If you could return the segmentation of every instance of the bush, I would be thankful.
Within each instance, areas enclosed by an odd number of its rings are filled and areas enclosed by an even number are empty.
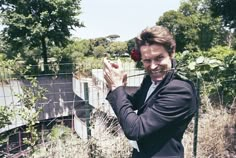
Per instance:
[[[226,47],[216,47],[206,52],[201,52],[203,51],[189,53],[189,52],[177,53],[176,57],[179,64],[178,67],[178,73],[183,76],[185,76],[196,83],[197,80],[201,81],[201,94],[202,96],[206,95],[208,99],[208,97],[214,102],[220,105],[224,105],[228,106],[231,105],[233,100],[236,95],[236,77],[235,72],[236,58],[235,54],[236,52]]]

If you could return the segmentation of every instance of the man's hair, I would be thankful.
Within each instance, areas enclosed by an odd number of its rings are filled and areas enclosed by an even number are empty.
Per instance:
[[[135,39],[137,50],[140,51],[140,47],[144,45],[148,45],[157,44],[164,46],[164,47],[168,53],[170,55],[175,52],[176,46],[176,44],[175,40],[173,36],[168,29],[162,26],[152,26],[154,27],[149,27],[143,30]]]

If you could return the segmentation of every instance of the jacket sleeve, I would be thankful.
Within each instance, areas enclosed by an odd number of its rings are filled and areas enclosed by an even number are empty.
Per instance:
[[[107,99],[111,105],[125,134],[128,139],[134,140],[138,140],[143,138],[166,127],[166,126],[170,126],[175,123],[183,121],[192,117],[196,109],[196,96],[192,86],[188,83],[183,81],[179,81],[174,83],[169,83],[158,95],[154,95],[147,103],[145,103],[147,107],[143,113],[139,115],[136,114],[132,108],[132,104],[128,98],[127,100],[127,95],[125,92],[124,87],[119,87],[110,93],[107,97]]]

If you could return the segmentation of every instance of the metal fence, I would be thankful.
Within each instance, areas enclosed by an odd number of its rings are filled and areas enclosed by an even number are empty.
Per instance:
[[[65,64],[53,65],[49,65],[50,72],[45,73],[40,65],[35,65],[30,68],[31,74],[26,74],[27,76],[36,77],[39,85],[47,90],[45,94],[47,101],[38,101],[36,108],[41,108],[43,109],[39,116],[40,123],[36,124],[35,126],[40,134],[40,138],[39,143],[44,142],[45,135],[49,134],[53,126],[57,124],[62,124],[66,125],[72,129],[72,133],[75,133],[86,142],[87,138],[92,136],[94,131],[90,131],[91,111],[96,108],[101,110],[100,114],[106,114],[107,120],[111,121],[110,116],[113,112],[106,102],[105,97],[106,89],[101,81],[101,70],[91,68],[91,72],[87,73],[89,76],[78,74],[76,74],[76,65],[69,63],[63,63]],[[4,156],[9,157],[19,157],[27,153],[29,145],[22,141],[26,138],[31,139],[31,135],[26,132],[26,122],[21,118],[15,115],[12,119],[10,124],[0,129],[0,134],[1,138],[6,138],[0,146],[0,157]],[[31,87],[31,83],[20,76],[13,76],[10,71],[4,67],[0,67],[2,71],[0,81],[0,106],[10,107],[15,109],[20,108],[24,105],[16,95],[23,93],[22,87]],[[104,122],[99,124],[104,126]],[[86,65],[87,69],[90,65]]]
[[[39,143],[45,144],[44,137],[49,134],[53,126],[57,124],[63,124],[71,128],[73,132],[77,134],[81,139],[85,141],[91,138],[101,139],[103,136],[99,135],[107,132],[106,128],[109,127],[113,133],[119,133],[119,136],[123,139],[121,130],[118,124],[115,120],[115,116],[111,108],[105,99],[107,92],[107,88],[103,81],[103,74],[102,69],[94,68],[89,65],[84,66],[91,71],[87,75],[76,73],[77,68],[75,64],[67,63],[63,64],[59,64],[51,65],[50,72],[48,73],[43,72],[43,68],[38,65],[32,66],[31,71],[33,72],[33,76],[37,78],[39,85],[47,89],[46,96],[48,100],[38,102],[36,107],[42,107],[43,109],[39,116],[40,123],[36,125],[41,137]],[[7,155],[11,157],[17,157],[28,152],[27,147],[29,146],[23,142],[23,138],[30,138],[30,135],[25,132],[26,123],[20,118],[15,118],[11,120],[12,124],[0,129],[0,133],[2,136],[6,136],[7,140],[2,144],[0,146],[0,156]],[[16,78],[10,77],[7,70],[4,70],[5,74],[1,75],[0,96],[0,106],[14,106],[17,108],[24,106],[17,97],[16,94],[22,93],[22,86],[30,86],[29,82],[21,78]],[[196,158],[197,152],[198,124],[198,112],[197,112],[193,122],[193,146],[192,156]],[[127,92],[131,93],[138,88],[143,78],[142,75],[134,77],[130,77],[127,83]],[[143,70],[137,70],[133,64],[127,64],[123,66],[130,76],[134,76],[143,72]],[[93,157],[97,154],[103,152],[98,150],[102,145],[98,144],[90,143],[89,148],[90,152],[94,154],[92,156],[88,154],[84,157]],[[124,142],[121,142],[124,151],[123,155],[130,156],[130,147],[125,147]],[[91,121],[92,115],[97,115],[97,114],[101,115],[100,120]],[[101,142],[111,141],[111,136],[107,137],[99,141]],[[197,81],[196,86],[199,97],[200,83]],[[121,156],[120,149],[116,149],[117,150],[112,153]],[[121,141],[119,140],[115,140],[116,143]],[[110,124],[116,124],[114,126]],[[96,112],[94,113],[94,108]]]

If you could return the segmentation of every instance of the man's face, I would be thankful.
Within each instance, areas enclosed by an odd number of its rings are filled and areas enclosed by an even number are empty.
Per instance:
[[[171,69],[171,61],[173,54],[170,57],[168,53],[162,45],[154,44],[152,45],[144,45],[140,47],[140,50],[143,64],[146,71],[150,76],[153,81],[162,80],[167,72],[167,70]]]

